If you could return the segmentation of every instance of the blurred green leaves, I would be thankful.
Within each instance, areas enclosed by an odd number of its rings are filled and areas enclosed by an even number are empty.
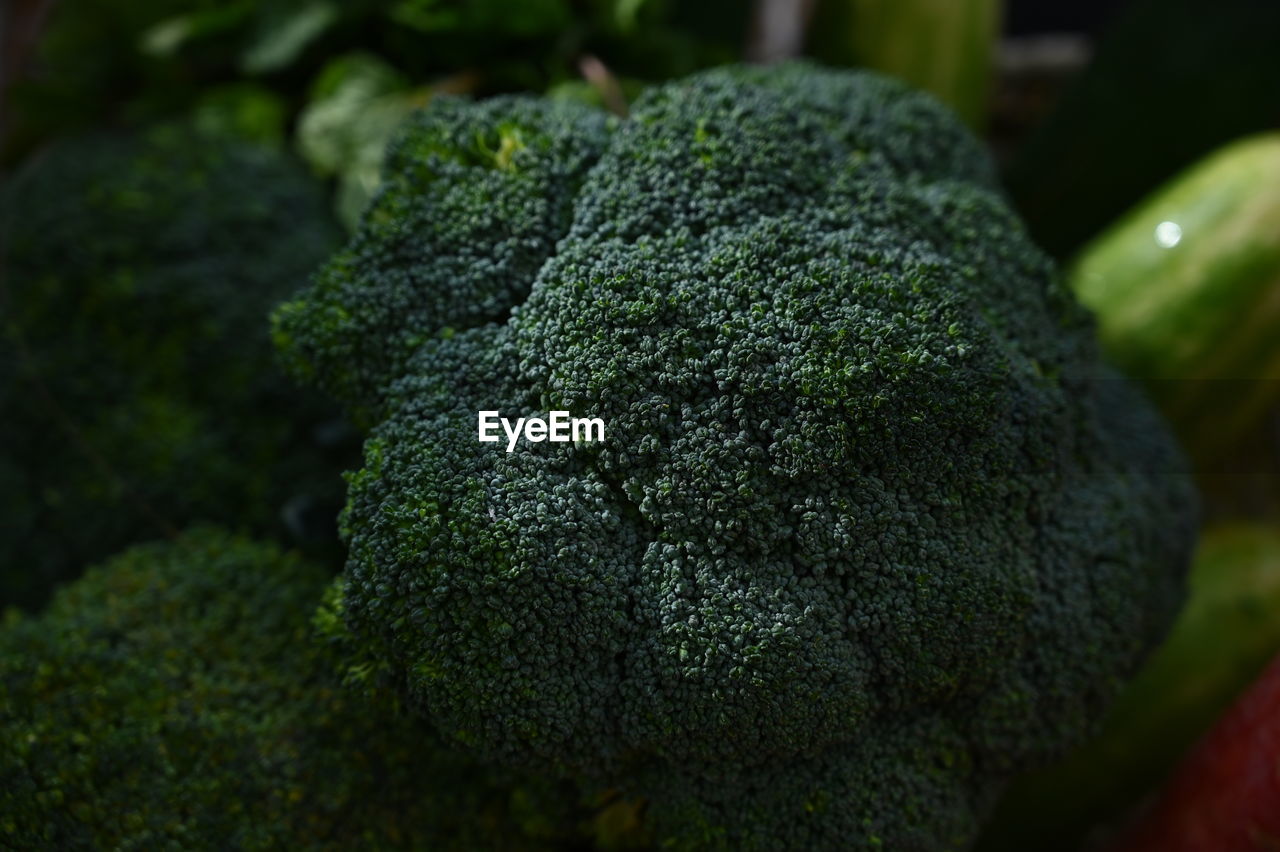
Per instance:
[[[636,26],[638,13],[645,4],[647,0],[614,0],[613,4],[615,20],[619,28],[624,31],[628,31]]]
[[[310,100],[313,83],[337,58],[356,53],[373,56],[404,78],[406,88],[427,87],[464,73],[472,82],[467,88],[479,95],[518,90],[537,91],[580,78],[579,60],[594,55],[619,77],[656,81],[739,58],[751,4],[736,0],[711,0],[697,5],[670,0],[235,0],[61,0],[54,10],[27,75],[12,88],[11,123],[0,142],[0,166],[10,164],[49,137],[105,124],[134,127],[184,114],[211,88],[253,82],[270,89],[283,105],[286,127],[300,118],[298,112]]]
[[[162,58],[173,57],[185,46],[199,39],[232,31],[248,19],[252,11],[252,3],[241,2],[219,7],[195,10],[161,20],[149,27],[141,34],[138,45],[145,54]]]
[[[512,3],[507,0],[474,0],[464,3],[448,2],[444,0],[398,0],[389,8],[388,17],[392,20],[423,33],[437,33],[455,31],[500,33],[525,37],[554,34],[571,25],[574,17],[571,3],[566,0],[525,0],[519,3]]]
[[[335,208],[339,219],[349,230],[353,230],[362,211],[377,188],[384,149],[391,136],[410,111],[426,103],[432,93],[429,87],[411,87],[407,78],[378,57],[364,52],[339,57],[324,68],[313,87],[311,99],[298,118],[296,142],[298,152],[317,174],[339,180]]]
[[[247,140],[277,149],[283,147],[286,133],[287,107],[282,97],[269,89],[253,83],[233,83],[211,88],[202,93],[192,107],[190,120],[196,130],[207,137],[220,135]]]
[[[280,70],[294,63],[306,47],[338,21],[340,17],[339,7],[331,0],[314,0],[294,9],[285,10],[280,14],[267,16],[259,23],[240,57],[239,68],[247,74],[260,74]]]

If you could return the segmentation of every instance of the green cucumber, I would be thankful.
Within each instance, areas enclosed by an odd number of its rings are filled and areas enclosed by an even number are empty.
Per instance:
[[[1159,190],[1084,249],[1069,274],[1080,299],[1097,313],[1101,338],[1110,358],[1121,368],[1147,385],[1149,392],[1173,422],[1198,462],[1210,461],[1252,427],[1280,391],[1280,133],[1270,133],[1236,142],[1203,160]]]
[[[1078,850],[1091,830],[1114,823],[1146,793],[1156,787],[1187,750],[1280,649],[1280,530],[1260,524],[1233,524],[1209,529],[1204,535],[1189,580],[1189,600],[1166,641],[1115,703],[1099,736],[1056,765],[1016,780],[999,806],[976,849],[982,852],[1031,849]]]
[[[972,127],[980,130],[985,122],[995,43],[999,32],[1003,3],[999,0],[822,0],[818,5],[809,32],[810,49],[819,59],[834,64],[863,66],[895,75],[916,87],[932,93],[951,108]]]

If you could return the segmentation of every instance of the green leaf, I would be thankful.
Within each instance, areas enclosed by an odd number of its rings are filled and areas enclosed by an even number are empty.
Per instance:
[[[287,67],[295,61],[306,47],[335,24],[340,16],[340,8],[331,0],[313,0],[282,16],[273,16],[265,20],[240,58],[240,71],[250,74],[268,73]]]
[[[312,98],[299,117],[296,144],[298,152],[318,174],[338,177],[337,213],[344,223],[352,228],[379,183],[383,153],[390,138],[408,113],[428,100],[429,90],[412,88],[401,74],[378,58],[367,54],[352,54],[335,60],[325,67],[314,84]]]
[[[175,55],[191,42],[205,37],[219,35],[235,29],[248,21],[253,6],[245,1],[220,8],[193,12],[164,19],[144,30],[139,39],[139,50],[147,55],[159,58],[168,58]]]
[[[624,32],[628,32],[634,29],[638,15],[647,0],[615,0],[614,15],[617,26]]]

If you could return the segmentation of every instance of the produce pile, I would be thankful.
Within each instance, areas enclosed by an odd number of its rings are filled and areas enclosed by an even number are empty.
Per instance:
[[[999,850],[1253,850],[1280,836],[1280,493],[1276,428],[1280,392],[1280,133],[1253,133],[1196,154],[1110,226],[1039,248],[1040,218],[1023,221],[1025,165],[996,162],[974,129],[986,91],[971,64],[991,47],[995,5],[957,3],[958,70],[911,68],[891,42],[924,26],[911,3],[884,17],[829,1],[813,22],[862,21],[852,56],[827,32],[814,53],[891,72],[802,61],[730,63],[751,23],[722,9],[720,23],[662,3],[535,3],[513,18],[504,3],[246,3],[220,8],[167,0],[110,19],[137,49],[70,54],[96,43],[84,20],[55,11],[36,53],[55,70],[12,87],[19,115],[0,142],[11,171],[0,188],[0,607],[0,846],[28,849]],[[480,411],[531,419],[562,410],[603,423],[603,441],[478,441]],[[90,58],[120,87],[90,115],[52,108],[99,91]],[[504,65],[485,32],[518,46]]]

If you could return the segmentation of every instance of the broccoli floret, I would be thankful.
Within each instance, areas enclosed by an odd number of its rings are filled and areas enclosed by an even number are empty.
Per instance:
[[[605,116],[579,104],[508,97],[477,104],[444,95],[409,120],[409,128],[387,152],[386,181],[355,239],[321,271],[307,299],[282,305],[275,313],[274,337],[290,368],[345,402],[361,421],[374,422],[385,382],[404,373],[407,359],[442,327],[463,328],[504,320],[512,305],[526,298],[533,280],[570,224],[573,199],[587,169],[598,156],[605,140]]]
[[[262,531],[294,531],[296,540],[323,541],[341,504],[342,427],[329,403],[298,392],[276,364],[266,317],[273,305],[305,283],[309,274],[339,243],[339,230],[328,217],[323,191],[298,164],[274,151],[180,126],[165,126],[138,136],[101,135],[69,140],[36,155],[5,190],[0,227],[0,317],[0,513],[6,520],[0,542],[0,604],[40,605],[54,584],[135,541],[153,538],[197,520],[212,520]]]
[[[510,125],[519,139],[533,115],[558,108],[525,99],[437,103],[405,131],[361,231],[309,290],[282,310],[283,343],[316,379],[376,416],[342,522],[350,547],[343,601],[350,630],[401,676],[407,697],[447,735],[493,760],[563,771],[647,796],[659,840],[674,846],[780,849],[963,848],[1007,777],[1081,741],[1178,609],[1197,503],[1168,430],[1135,391],[1100,363],[1091,321],[1001,197],[981,147],[935,102],[881,76],[791,64],[776,69],[720,69],[649,90],[624,122],[570,115],[595,150],[516,145],[506,160],[471,156],[466,145]],[[523,208],[497,207],[478,220],[492,186],[526,178],[568,215],[503,287],[457,272],[456,261],[530,226]],[[526,417],[561,410],[605,420],[605,442],[480,444],[476,412],[495,409]],[[472,245],[459,244],[460,227],[484,223]]]
[[[553,849],[575,823],[560,824],[574,806],[556,786],[495,774],[444,748],[425,725],[397,709],[390,694],[361,695],[339,683],[334,664],[340,653],[321,641],[309,624],[329,573],[282,550],[207,527],[193,530],[175,541],[138,546],[93,569],[58,593],[41,616],[16,618],[0,629],[0,847],[30,849]]]

